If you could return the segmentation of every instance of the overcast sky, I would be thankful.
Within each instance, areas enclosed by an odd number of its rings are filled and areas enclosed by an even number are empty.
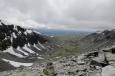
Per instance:
[[[115,0],[0,0],[0,18],[3,20],[10,22],[10,23],[17,24],[24,27],[31,27],[36,28],[34,27],[45,28],[66,28],[83,29],[111,29],[115,28]]]

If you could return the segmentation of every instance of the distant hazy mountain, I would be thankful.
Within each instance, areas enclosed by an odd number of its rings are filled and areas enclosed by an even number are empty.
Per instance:
[[[76,33],[91,33],[97,31],[95,30],[85,30],[73,29],[54,29],[42,28],[31,28],[33,29],[44,34],[63,34]]]

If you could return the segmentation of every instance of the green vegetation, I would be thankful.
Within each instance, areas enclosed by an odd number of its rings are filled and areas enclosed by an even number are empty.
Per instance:
[[[10,70],[12,70],[16,68],[14,67],[8,63],[3,61],[3,60],[0,59],[0,72]]]
[[[63,43],[58,47],[60,48],[54,48],[54,49],[44,53],[46,54],[43,56],[43,58],[48,59],[53,59],[54,58],[55,59],[57,57],[63,57],[68,56],[74,54],[79,51],[79,46],[77,42],[78,41],[77,37],[61,36],[57,36],[57,38]]]
[[[43,68],[43,72],[45,75],[49,75],[48,69],[46,67],[44,70]]]

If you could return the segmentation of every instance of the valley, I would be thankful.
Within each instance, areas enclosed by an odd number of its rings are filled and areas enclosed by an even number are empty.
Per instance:
[[[115,75],[115,73],[111,70],[113,69],[114,71],[115,63],[115,38],[114,33],[115,35],[115,30],[104,30],[99,32],[99,31],[88,33],[79,33],[59,34],[51,34],[49,35],[43,34],[34,30],[28,29],[26,29],[17,25],[10,24],[5,22],[1,20],[0,29],[0,76],[110,76]],[[106,71],[108,73],[105,75]]]

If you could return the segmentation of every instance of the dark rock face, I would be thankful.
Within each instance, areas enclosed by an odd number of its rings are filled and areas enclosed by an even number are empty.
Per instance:
[[[86,58],[95,57],[99,56],[98,55],[98,52],[94,52],[92,53],[88,53],[90,54],[86,55]]]
[[[115,54],[115,48],[112,48],[111,50],[112,54]]]
[[[23,47],[24,45],[30,43],[32,45],[37,44],[38,42],[42,43],[46,43],[44,42],[49,41],[43,37],[43,35],[37,33],[31,30],[30,29],[31,33],[27,32],[27,30],[19,26],[15,26],[11,24],[12,25],[8,25],[4,24],[1,20],[0,24],[1,22],[0,29],[0,50],[5,50],[10,46],[14,46],[12,47],[17,48],[17,46]]]

